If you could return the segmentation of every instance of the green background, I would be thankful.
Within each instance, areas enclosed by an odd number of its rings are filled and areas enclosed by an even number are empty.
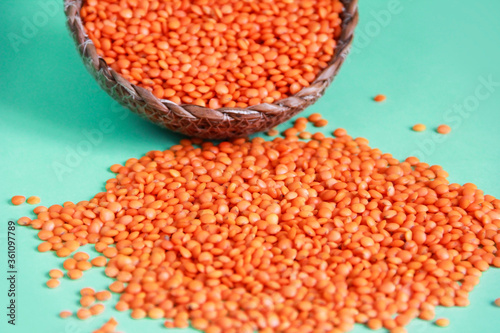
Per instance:
[[[26,205],[15,207],[8,202],[16,194],[40,196],[44,205],[89,199],[103,188],[105,180],[111,177],[108,167],[132,157],[139,157],[150,150],[164,150],[182,138],[153,125],[122,108],[102,91],[85,70],[66,29],[60,0],[1,0],[0,8],[0,233],[0,332],[72,333],[91,332],[113,315],[120,322],[118,329],[129,333],[163,331],[162,321],[147,320],[135,321],[128,319],[128,314],[115,311],[109,302],[105,314],[86,321],[57,318],[60,310],[77,308],[78,290],[86,286],[104,289],[110,282],[101,269],[92,269],[79,281],[62,280],[61,286],[53,291],[45,287],[48,269],[59,267],[62,262],[52,253],[37,254],[35,230],[18,226],[16,231],[18,276],[17,287],[17,326],[7,325],[6,240],[7,221],[29,214],[32,207]],[[500,177],[497,169],[500,159],[500,63],[500,1],[484,0],[473,3],[454,0],[395,0],[391,1],[361,0],[361,15],[354,48],[343,69],[324,97],[304,113],[321,112],[329,121],[325,134],[338,127],[345,127],[351,135],[369,138],[371,145],[402,159],[414,154],[430,164],[441,164],[450,174],[450,181],[459,183],[474,182],[488,194],[500,196]],[[409,325],[409,332],[499,332],[500,309],[493,306],[491,301],[500,296],[500,270],[491,269],[481,277],[481,283],[471,294],[469,308],[438,309],[437,314],[451,319],[451,326],[443,329],[418,320]],[[441,122],[453,126],[452,134],[445,136],[435,135],[435,129]],[[409,129],[414,123],[425,123],[429,129],[417,134]],[[380,92],[389,96],[385,103],[374,103],[371,98]],[[369,331],[358,325],[354,332]]]

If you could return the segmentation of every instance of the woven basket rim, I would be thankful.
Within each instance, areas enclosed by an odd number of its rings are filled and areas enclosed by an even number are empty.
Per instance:
[[[323,95],[324,91],[333,80],[349,51],[353,39],[353,35],[358,19],[357,0],[340,0],[344,5],[345,9],[341,14],[341,25],[342,29],[340,37],[336,41],[336,46],[334,54],[327,67],[320,72],[311,84],[294,94],[271,103],[263,103],[242,108],[238,107],[223,107],[216,109],[190,104],[177,104],[167,99],[160,99],[153,95],[149,90],[133,84],[111,68],[102,57],[98,55],[94,44],[85,31],[80,14],[80,10],[85,0],[64,0],[65,13],[67,17],[67,24],[78,47],[82,57],[87,66],[103,89],[107,91],[113,97],[133,111],[145,115],[144,107],[150,112],[155,112],[155,122],[159,122],[157,118],[162,116],[161,112],[170,113],[170,117],[177,117],[179,121],[192,121],[203,120],[204,123],[218,121],[220,122],[245,119],[253,119],[264,116],[269,122],[269,128],[274,127],[268,118],[275,117],[281,119],[279,123],[291,117],[313,103]],[[166,124],[161,124],[175,131],[186,132],[181,129],[171,127]],[[113,95],[113,89],[116,93],[117,86],[121,92]],[[246,132],[255,132],[263,129],[259,128],[255,130]],[[138,108],[137,104],[144,104]],[[291,116],[286,115],[289,111]]]

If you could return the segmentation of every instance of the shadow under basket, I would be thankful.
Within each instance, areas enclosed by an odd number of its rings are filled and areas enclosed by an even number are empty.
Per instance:
[[[270,104],[266,103],[250,106],[246,108],[224,108],[214,109],[188,104],[179,105],[168,100],[156,98],[150,91],[131,83],[109,67],[105,60],[98,55],[94,44],[86,34],[80,15],[80,10],[83,4],[83,0],[64,0],[65,9],[68,27],[86,67],[96,80],[102,89],[122,105],[158,125],[173,131],[182,133],[191,137],[207,139],[226,139],[247,136],[254,133],[270,129],[286,121],[317,101],[324,93],[338,72],[348,53],[353,39],[353,33],[358,21],[358,0],[341,0],[345,7],[345,11],[341,14],[342,24],[342,31],[337,43],[334,55],[328,65],[315,79],[311,84],[293,95]]]

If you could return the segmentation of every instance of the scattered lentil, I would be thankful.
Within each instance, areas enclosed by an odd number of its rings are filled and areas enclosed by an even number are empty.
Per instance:
[[[448,319],[444,318],[440,318],[435,321],[435,323],[436,325],[441,327],[445,327],[449,326],[450,322]]]
[[[378,102],[382,102],[386,100],[386,96],[382,94],[378,94],[380,95],[376,95],[374,98],[374,101]]]
[[[451,127],[447,125],[443,124],[438,126],[437,131],[440,134],[447,134],[451,132]]]
[[[55,288],[59,286],[60,285],[60,281],[56,279],[52,278],[53,279],[49,279],[46,284],[49,288]]]
[[[11,201],[13,205],[20,205],[24,203],[26,198],[25,197],[20,195],[17,195],[12,197]]]
[[[109,291],[105,290],[106,291],[101,291],[96,293],[95,295],[97,300],[101,301],[105,301],[110,299],[112,295],[111,294]]]
[[[72,314],[72,312],[67,310],[64,310],[60,312],[59,316],[62,318],[67,318],[71,316]]]
[[[40,211],[30,225],[37,230],[43,243],[53,244],[48,250],[78,247],[68,239],[92,243],[100,253],[114,247],[117,252],[105,264],[105,274],[115,280],[109,288],[121,294],[115,309],[131,312],[132,318],[166,318],[165,327],[186,327],[188,320],[206,332],[306,332],[317,326],[328,332],[344,332],[352,329],[356,321],[374,329],[384,327],[392,332],[405,332],[404,326],[417,317],[431,321],[436,306],[467,306],[469,293],[479,281],[480,275],[492,265],[499,265],[496,246],[500,240],[500,200],[485,194],[472,184],[449,184],[447,173],[439,166],[430,166],[411,156],[402,162],[369,146],[367,139],[350,137],[342,128],[335,131],[335,139],[316,132],[311,141],[300,141],[295,127],[286,137],[267,141],[261,138],[235,140],[217,145],[186,140],[164,151],[151,151],[139,159],[131,158],[122,166],[113,168],[118,175],[106,183],[106,190],[89,201],[56,205]],[[80,262],[73,257],[64,261],[69,277],[83,274],[76,266]],[[55,228],[66,230],[64,247],[55,249],[53,239]],[[83,320],[93,314],[89,309],[83,308],[76,313]]]
[[[53,279],[58,279],[63,277],[64,275],[64,274],[61,270],[57,269],[53,269],[49,271],[49,276]]]
[[[413,131],[420,132],[424,131],[426,130],[426,126],[423,124],[416,124],[412,127]]]
[[[38,196],[30,196],[27,200],[26,202],[31,205],[34,205],[40,203],[41,200],[40,199]]]

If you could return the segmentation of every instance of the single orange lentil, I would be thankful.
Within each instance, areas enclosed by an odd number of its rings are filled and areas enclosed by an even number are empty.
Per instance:
[[[60,257],[67,257],[71,254],[71,250],[65,247],[64,247],[60,248],[60,249],[56,251],[57,256]]]
[[[74,259],[78,261],[85,261],[89,259],[90,258],[88,254],[84,252],[76,252],[73,256]]]
[[[109,291],[105,290],[104,291],[100,291],[95,294],[96,299],[100,301],[105,301],[110,299],[112,295],[111,294]]]
[[[494,302],[495,305],[499,307],[500,307],[500,298],[497,298]]]
[[[319,120],[315,122],[314,121],[314,126],[317,127],[325,127],[328,123],[329,122],[325,119],[321,119]]]
[[[15,197],[14,195],[11,199],[12,204],[16,205],[20,205],[24,203],[26,199],[24,196],[16,195]]]
[[[125,288],[124,283],[120,281],[116,281],[112,283],[111,283],[109,287],[109,289],[113,292],[118,293],[122,292]]]
[[[63,263],[63,267],[67,270],[71,270],[76,268],[77,261],[73,258],[67,258]]]
[[[81,270],[77,269],[70,269],[67,273],[68,277],[71,279],[76,280],[74,279],[79,279],[83,276],[83,272]]]
[[[76,314],[77,316],[80,320],[84,320],[90,318],[92,315],[91,311],[89,309],[85,308],[79,308]]]
[[[85,287],[80,290],[80,295],[83,296],[94,296],[96,294],[94,289],[90,287]]]
[[[90,295],[85,295],[80,298],[80,303],[82,307],[88,307],[92,305],[95,301],[95,297]]]
[[[67,318],[71,316],[72,316],[72,312],[67,310],[64,310],[60,312],[59,315],[62,318]]]
[[[41,200],[40,199],[38,196],[31,196],[25,201],[29,204],[32,205],[39,204]]]
[[[279,131],[276,129],[272,129],[268,131],[267,134],[269,136],[275,136],[279,134]]]
[[[105,257],[103,256],[99,256],[94,258],[90,261],[92,265],[97,267],[101,267],[105,266],[107,261]]]
[[[380,95],[376,95],[374,98],[374,101],[378,102],[382,102],[386,100],[386,96],[382,94],[378,94]]]
[[[78,261],[76,265],[76,268],[82,271],[85,271],[90,269],[91,267],[92,269],[92,264],[90,262],[86,261]]]
[[[115,309],[122,312],[127,310],[129,309],[129,305],[126,302],[122,301],[118,301],[115,306]]]
[[[435,323],[436,325],[441,327],[445,327],[449,326],[450,322],[448,319],[444,318],[440,318],[435,321]]]
[[[53,279],[58,279],[63,277],[64,275],[64,274],[61,270],[57,269],[53,269],[49,271],[49,276]]]
[[[147,315],[146,311],[140,308],[135,308],[137,309],[133,309],[131,313],[131,317],[134,319],[141,319],[146,317]]]
[[[154,319],[159,319],[164,317],[164,310],[163,310],[160,308],[156,307],[151,309],[148,311],[148,317]]]
[[[31,224],[32,221],[31,218],[27,217],[22,217],[18,219],[17,223],[20,225],[25,226]]]
[[[440,134],[447,134],[451,132],[451,127],[447,125],[443,124],[437,127],[437,132]]]
[[[426,127],[424,124],[416,124],[412,127],[413,131],[420,132],[425,131]]]
[[[310,115],[307,118],[309,122],[315,123],[321,120],[322,120],[322,115],[318,113],[314,113]]]
[[[89,309],[92,315],[95,315],[93,316],[100,314],[105,311],[105,306],[103,304],[99,303],[92,305]]]
[[[300,138],[303,139],[311,139],[312,135],[310,132],[304,131],[305,132],[301,132],[299,135]]]
[[[345,136],[347,135],[347,131],[346,130],[342,128],[340,128],[336,129],[333,133],[333,135],[336,137],[340,137]]]
[[[52,243],[48,242],[43,242],[38,245],[37,250],[40,252],[45,252],[50,251],[53,247]]]
[[[50,279],[49,279],[46,284],[49,288],[55,288],[59,286],[60,285],[60,281],[54,278]]]

